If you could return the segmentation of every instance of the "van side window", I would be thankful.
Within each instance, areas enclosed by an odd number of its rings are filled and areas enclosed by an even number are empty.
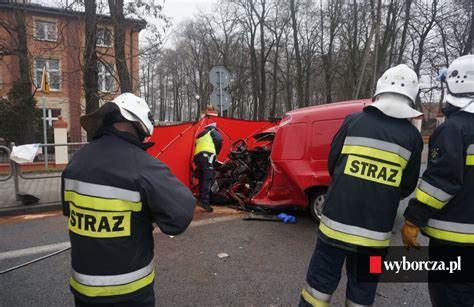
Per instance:
[[[312,122],[311,143],[311,156],[312,160],[327,160],[327,156],[330,148],[330,146],[335,134],[336,134],[343,122],[343,119],[331,119],[333,120],[318,121]]]

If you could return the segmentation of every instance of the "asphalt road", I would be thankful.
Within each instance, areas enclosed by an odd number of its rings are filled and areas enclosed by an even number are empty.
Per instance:
[[[315,244],[318,226],[305,216],[298,217],[298,223],[294,225],[270,222],[254,221],[243,221],[241,216],[235,216],[220,218],[204,222],[202,220],[187,230],[185,234],[172,238],[159,233],[155,235],[156,245],[156,271],[155,290],[158,306],[295,306],[298,302],[301,289],[304,284],[307,266]],[[8,273],[0,275],[0,306],[73,306],[73,300],[68,288],[70,252],[66,252],[48,259]],[[0,219],[0,271],[40,256],[46,253],[23,256],[12,253],[8,256],[6,252],[64,242],[68,242],[65,218],[59,215],[34,219]],[[428,306],[429,302],[426,284],[402,284],[387,283],[379,285],[375,306]],[[331,306],[343,306],[345,295],[345,278],[344,276],[331,302]],[[392,245],[399,245],[401,241],[399,231],[402,221],[399,215],[396,223]],[[221,259],[216,255],[226,252],[230,257]],[[406,205],[406,200],[399,209],[400,215]]]

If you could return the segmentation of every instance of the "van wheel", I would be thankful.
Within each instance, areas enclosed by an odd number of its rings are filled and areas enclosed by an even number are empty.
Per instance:
[[[322,189],[315,192],[311,194],[309,204],[309,210],[312,217],[316,222],[320,221],[324,204],[326,198],[326,194],[327,190],[326,189]]]

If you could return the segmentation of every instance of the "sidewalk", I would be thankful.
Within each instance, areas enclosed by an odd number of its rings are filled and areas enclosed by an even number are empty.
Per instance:
[[[35,178],[33,179],[26,179],[19,177],[19,191],[32,195],[40,199],[38,204],[28,205],[23,205],[20,201],[16,201],[14,183],[13,177],[6,181],[0,181],[0,216],[2,216],[35,213],[61,209],[60,200],[60,177],[40,179],[36,177],[55,176],[59,176],[61,173],[48,173],[46,174],[24,174],[23,176],[27,178]]]

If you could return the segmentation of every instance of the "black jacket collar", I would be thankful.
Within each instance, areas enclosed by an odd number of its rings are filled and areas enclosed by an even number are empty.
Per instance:
[[[100,138],[105,135],[109,135],[118,137],[128,142],[133,144],[138,147],[146,151],[146,150],[155,145],[155,143],[153,142],[146,142],[144,143],[139,141],[137,137],[136,137],[132,134],[128,132],[120,131],[112,127],[106,127],[100,129],[93,138],[93,140],[99,139]]]
[[[461,110],[460,108],[453,105],[449,103],[447,103],[445,107],[442,109],[442,113],[448,118],[452,116],[454,114]]]

